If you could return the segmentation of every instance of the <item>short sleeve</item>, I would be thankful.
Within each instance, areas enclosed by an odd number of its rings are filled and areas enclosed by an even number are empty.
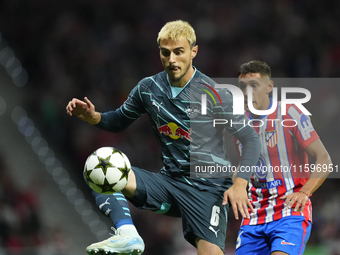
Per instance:
[[[319,139],[319,137],[314,128],[311,121],[310,117],[306,115],[299,110],[295,106],[291,105],[288,110],[286,117],[285,116],[284,121],[286,121],[290,120],[292,122],[288,125],[292,125],[291,130],[295,138],[300,146],[303,150],[314,141],[318,139]]]

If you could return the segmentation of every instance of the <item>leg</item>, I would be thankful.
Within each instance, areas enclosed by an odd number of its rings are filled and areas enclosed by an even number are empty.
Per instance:
[[[109,217],[112,221],[114,225],[115,228],[117,229],[124,225],[133,225],[133,222],[131,217],[128,203],[123,194],[120,192],[115,193],[111,195],[106,195],[97,193],[93,190],[93,195],[95,199],[96,204],[100,210],[104,215]]]
[[[227,224],[227,206],[222,206],[223,195],[223,191],[219,191],[218,189],[204,190],[200,190],[193,186],[188,185],[175,180],[176,184],[175,189],[171,190],[171,194],[173,195],[179,206],[181,211],[182,217],[183,230],[185,238],[188,242],[197,248],[199,254],[223,254],[225,243]]]
[[[123,190],[122,191],[123,195],[127,197],[133,197],[135,194],[137,187],[136,177],[134,172],[131,168],[129,176],[129,180],[127,184]]]
[[[110,217],[115,224],[119,224],[122,222],[122,218],[129,218],[130,216],[124,214],[128,211],[123,209],[128,206],[123,193],[132,204],[138,208],[164,213],[171,211],[171,201],[165,187],[167,184],[161,175],[153,173],[132,166],[133,171],[130,172],[129,181],[126,187],[122,191],[122,193],[115,193],[116,200],[108,201],[104,200],[100,202],[102,206],[101,210],[103,213],[108,212]],[[88,253],[98,255],[110,254],[139,255],[144,251],[144,244],[133,225],[127,225],[125,221],[124,224],[118,228],[114,236],[102,242],[96,243],[87,248]]]
[[[124,196],[130,197],[133,196],[136,190],[136,179],[133,171],[131,169],[128,183],[122,191],[123,192],[118,192],[111,195],[106,195],[98,193],[93,191],[92,193],[95,198],[96,204],[102,213],[106,216],[110,217],[113,223],[115,228],[117,229],[124,225],[134,225],[131,217],[128,203]]]
[[[124,225],[134,225],[130,213],[129,206],[125,197],[132,197],[135,193],[137,185],[136,184],[136,179],[133,171],[131,169],[128,183],[122,191],[123,192],[118,192],[111,195],[106,195],[98,193],[93,191],[92,193],[95,198],[96,204],[102,213],[106,216],[110,217],[116,229]]]
[[[252,255],[271,255],[270,247],[270,243],[268,241],[268,237],[265,232],[266,227],[265,223],[260,225],[244,225],[240,228],[237,239],[236,248],[236,255],[245,255],[243,254]]]
[[[128,204],[122,192],[118,192],[111,195],[106,195],[93,192],[96,202],[96,204],[102,213],[106,216],[110,217],[116,229],[113,228],[115,235],[104,241],[92,244],[86,249],[89,254],[95,254],[99,255],[103,254],[107,254],[106,252],[121,254],[141,254],[144,250],[144,243],[133,224]],[[135,177],[131,169],[128,186],[131,187],[128,189],[130,193],[134,193],[133,187],[136,187],[135,181]]]
[[[215,244],[209,242],[198,237],[196,239],[197,254],[200,255],[223,255],[224,253],[221,249],[220,247]]]
[[[288,216],[276,221],[272,222],[273,227],[271,231],[271,235],[270,238],[272,255],[298,254],[303,254],[305,247],[310,235],[311,229],[311,224],[302,216]]]

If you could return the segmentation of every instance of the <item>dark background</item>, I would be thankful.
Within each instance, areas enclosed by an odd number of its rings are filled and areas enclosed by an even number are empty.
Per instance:
[[[156,172],[161,166],[159,149],[148,125],[148,119],[144,116],[121,134],[112,134],[101,131],[75,118],[68,117],[64,111],[69,100],[86,96],[94,103],[98,111],[114,110],[124,101],[130,91],[140,79],[162,71],[156,40],[160,28],[168,21],[179,19],[187,20],[196,30],[199,52],[194,61],[195,66],[210,77],[236,77],[240,64],[255,59],[266,61],[272,68],[272,77],[335,78],[340,76],[340,1],[263,1],[177,1],[160,2],[155,0],[141,1],[42,0],[1,0],[0,5],[0,31],[28,74],[28,81],[22,89],[26,95],[22,102],[24,107],[53,149],[73,166],[69,174],[91,200],[88,189],[83,182],[81,174],[85,158],[98,147],[115,146],[126,153],[132,164]],[[340,240],[340,223],[337,213],[340,206],[339,202],[338,179],[329,179],[312,198],[314,223],[306,254],[340,254],[338,244]],[[339,111],[338,95],[340,91],[337,78],[325,83],[312,83],[304,87],[312,92],[312,99],[308,104],[314,126],[332,157],[334,165],[338,163],[339,147],[338,121]],[[132,210],[134,221],[147,245],[145,254],[196,254],[192,248],[181,241],[182,236],[181,229],[171,228],[176,220],[147,212]],[[227,239],[227,254],[233,254],[239,224],[230,211]],[[31,201],[31,209],[36,223],[26,231],[27,235],[36,235],[40,228],[39,212]],[[0,238],[0,247],[14,247],[9,235],[2,234]],[[229,149],[233,163],[237,165],[237,158],[231,144]],[[183,245],[181,250],[174,252],[174,247]],[[11,203],[2,197],[2,203]],[[0,184],[5,189],[5,182]],[[8,229],[9,224],[3,223]]]

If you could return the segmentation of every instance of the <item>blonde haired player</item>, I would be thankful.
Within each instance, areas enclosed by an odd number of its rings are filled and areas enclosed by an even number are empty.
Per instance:
[[[212,127],[212,117],[218,115],[230,120],[235,117],[228,111],[232,106],[231,93],[221,93],[221,105],[214,105],[209,100],[208,115],[191,114],[190,109],[200,107],[201,94],[205,91],[200,89],[204,86],[214,90],[215,82],[191,65],[198,51],[194,29],[186,22],[179,20],[166,23],[161,30],[157,39],[161,61],[165,70],[155,75],[142,79],[132,91],[121,107],[116,110],[103,113],[96,112],[93,104],[86,97],[83,101],[73,98],[65,108],[70,116],[74,115],[91,124],[108,131],[118,132],[126,128],[143,114],[148,114],[155,135],[161,150],[161,156],[164,166],[159,173],[153,173],[133,166],[128,184],[123,190],[110,196],[96,193],[94,195],[99,209],[110,218],[117,229],[115,235],[106,240],[90,245],[87,249],[88,254],[105,254],[110,252],[117,254],[141,254],[144,250],[144,243],[133,224],[126,199],[138,208],[150,210],[162,214],[182,218],[184,238],[196,247],[199,255],[222,255],[224,250],[227,222],[227,201],[231,204],[237,219],[239,211],[244,218],[249,218],[248,206],[252,207],[247,199],[246,186],[250,177],[249,172],[239,176],[233,184],[232,178],[191,177],[190,168],[203,162],[213,165],[219,164],[230,165],[225,149],[223,135],[224,127]],[[258,161],[259,142],[256,132],[251,128],[236,125],[228,130],[242,142],[244,147],[241,165],[246,167],[254,164]],[[199,125],[199,129],[192,128],[194,123]],[[242,123],[242,118],[237,120]]]
[[[176,20],[178,21],[169,22],[161,29],[158,35],[157,42],[159,46],[161,41],[161,40],[166,39],[177,41],[182,39],[186,39],[190,45],[191,49],[195,46],[196,46],[196,37],[194,29],[191,26],[188,22],[180,20]]]

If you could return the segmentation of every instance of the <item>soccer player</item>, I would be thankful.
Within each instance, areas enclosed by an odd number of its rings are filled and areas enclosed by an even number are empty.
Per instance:
[[[320,186],[328,175],[332,164],[330,157],[313,127],[310,118],[294,105],[287,105],[286,115],[281,115],[281,102],[277,103],[276,111],[268,115],[258,116],[250,111],[247,102],[250,95],[254,110],[263,110],[272,109],[273,99],[268,96],[273,89],[274,84],[271,78],[271,70],[267,63],[259,61],[251,61],[240,66],[238,84],[244,95],[246,113],[259,136],[261,144],[261,152],[257,167],[252,176],[248,186],[248,196],[254,209],[249,218],[243,219],[237,240],[236,249],[236,254],[253,254],[263,255],[267,254],[278,255],[287,254],[294,255],[303,253],[311,232],[312,212],[311,202],[309,198]],[[326,173],[308,172],[308,154],[315,159],[315,165],[312,169],[322,169]],[[235,138],[237,150],[241,156],[243,152],[242,142]],[[251,95],[248,88],[252,89]]]
[[[150,118],[152,127],[161,150],[161,156],[164,166],[159,173],[153,173],[133,166],[127,186],[120,192],[112,195],[94,194],[99,209],[112,220],[116,230],[115,235],[106,240],[90,245],[87,249],[88,254],[105,254],[105,252],[140,254],[144,251],[144,243],[133,224],[129,211],[127,199],[136,207],[153,211],[163,214],[182,218],[184,235],[187,241],[197,247],[198,254],[221,255],[224,250],[227,221],[227,203],[231,203],[236,219],[240,213],[245,218],[249,218],[248,207],[251,207],[247,197],[246,187],[251,174],[247,172],[235,179],[234,184],[231,177],[225,178],[206,178],[191,176],[190,171],[192,166],[204,164],[229,166],[230,162],[226,154],[222,132],[226,129],[243,143],[243,156],[240,164],[246,168],[258,162],[260,144],[256,132],[250,126],[237,125],[230,127],[213,127],[213,116],[230,120],[234,118],[230,110],[232,106],[232,95],[227,91],[219,91],[219,102],[207,100],[206,114],[200,114],[202,94],[209,89],[214,90],[215,82],[194,67],[192,62],[198,51],[194,29],[186,22],[179,20],[166,23],[159,33],[157,39],[161,61],[165,70],[155,75],[142,79],[131,92],[127,100],[116,110],[103,113],[97,112],[94,105],[85,96],[84,101],[73,98],[65,108],[70,116],[74,115],[91,124],[108,131],[118,132],[126,128],[146,112]],[[194,123],[199,127],[195,130]]]

